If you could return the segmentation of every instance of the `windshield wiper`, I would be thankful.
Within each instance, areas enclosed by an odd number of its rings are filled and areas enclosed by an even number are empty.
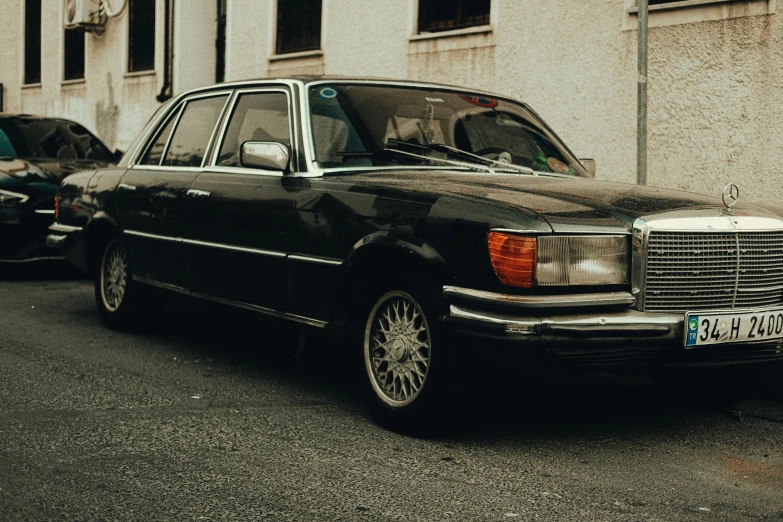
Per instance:
[[[399,146],[406,146],[423,150],[440,152],[468,160],[476,161],[485,166],[503,169],[508,169],[532,175],[538,175],[533,169],[523,166],[490,159],[453,147],[444,144],[436,143],[432,143],[428,145],[422,145],[414,143],[410,143],[392,138],[390,138],[386,143]]]
[[[408,157],[423,160],[430,162],[436,162],[450,165],[469,169],[474,171],[493,172],[492,168],[485,164],[479,164],[453,160],[426,155],[417,154],[389,147],[372,151],[359,151],[355,152],[347,151],[341,151],[336,154],[339,157],[348,157],[361,158],[386,156],[391,155],[395,155]]]

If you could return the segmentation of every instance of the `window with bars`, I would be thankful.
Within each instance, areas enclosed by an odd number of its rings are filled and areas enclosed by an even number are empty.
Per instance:
[[[155,0],[128,0],[129,19],[128,58],[128,72],[137,72],[155,70]]]
[[[85,35],[84,31],[73,29],[66,29],[64,32],[64,43],[63,47],[64,53],[64,61],[63,80],[72,80],[83,79],[85,74]]]
[[[487,25],[490,21],[490,0],[419,0],[418,19],[418,33],[424,33],[446,31],[475,26]]]
[[[24,38],[24,84],[33,84],[40,83],[41,79],[41,28],[42,0],[25,0],[25,7]]]
[[[276,54],[282,54],[321,49],[321,30],[322,0],[277,0],[277,27]]]

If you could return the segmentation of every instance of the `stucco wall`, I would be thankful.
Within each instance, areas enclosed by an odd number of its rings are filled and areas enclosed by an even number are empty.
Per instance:
[[[549,122],[579,156],[596,158],[599,178],[634,183],[636,178],[636,32],[626,11],[630,0],[586,0],[553,4],[550,0],[492,0],[491,30],[459,36],[413,39],[417,0],[323,0],[322,52],[286,59],[274,58],[275,0],[233,0],[229,2],[226,71],[227,80],[311,72],[408,78],[466,85],[504,93],[526,100]],[[783,15],[744,16],[774,9],[775,0],[754,0],[752,10],[742,3],[652,14],[650,35],[648,184],[715,194],[730,180],[739,184],[746,198],[783,203],[783,95]],[[158,2],[158,74],[138,77],[125,77],[127,13],[109,23],[106,35],[100,39],[88,38],[86,83],[61,86],[60,8],[45,12],[45,69],[42,89],[18,89],[21,72],[21,0],[5,0],[0,25],[0,81],[6,84],[6,109],[70,116],[99,132],[112,146],[126,146],[156,106],[155,96],[160,89],[163,58],[163,2]],[[176,63],[188,83],[199,82],[186,69],[185,48]],[[704,19],[716,20],[680,24],[676,21]],[[177,48],[188,44],[180,39]]]

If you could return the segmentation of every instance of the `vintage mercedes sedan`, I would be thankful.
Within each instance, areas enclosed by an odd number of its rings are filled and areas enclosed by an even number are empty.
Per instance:
[[[501,342],[519,351],[586,366],[644,368],[672,389],[685,383],[720,395],[742,391],[783,357],[783,219],[773,211],[738,200],[735,186],[709,196],[598,181],[528,105],[502,96],[456,87],[396,81],[304,77],[225,84],[189,91],[160,108],[117,167],[72,175],[59,187],[57,220],[47,241],[65,249],[68,260],[94,276],[98,313],[108,327],[124,329],[142,324],[153,287],[263,313],[340,335],[355,356],[367,403],[378,422],[395,429],[413,429],[432,419],[442,405],[461,400],[450,384],[461,375],[458,365],[503,365]]]

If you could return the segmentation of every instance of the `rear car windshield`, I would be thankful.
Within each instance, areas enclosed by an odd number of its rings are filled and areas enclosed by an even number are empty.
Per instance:
[[[554,134],[523,104],[469,92],[456,92],[432,88],[406,87],[335,83],[310,86],[308,93],[315,157],[321,168],[428,164],[403,155],[367,154],[388,147],[391,142],[395,148],[421,151],[432,145],[444,145],[491,160],[529,168],[537,172],[576,176],[584,175],[578,163]],[[413,150],[405,145],[420,146]]]
[[[111,162],[115,160],[114,156],[105,145],[81,125],[63,120],[54,120],[23,118],[2,118],[0,122],[0,157],[13,157],[45,159],[78,159],[104,161]]]

